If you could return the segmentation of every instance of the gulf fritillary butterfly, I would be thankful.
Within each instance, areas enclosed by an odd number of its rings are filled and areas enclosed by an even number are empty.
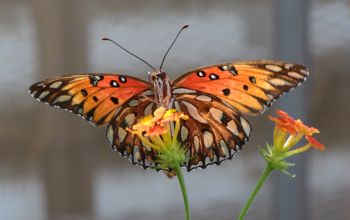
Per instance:
[[[68,110],[83,117],[94,125],[101,125],[108,124],[106,133],[108,142],[122,155],[128,157],[133,164],[138,164],[145,168],[154,166],[157,152],[142,144],[138,138],[125,130],[135,124],[141,118],[151,114],[158,107],[175,108],[189,116],[189,120],[182,121],[180,134],[178,138],[185,148],[188,158],[185,165],[189,171],[197,167],[204,168],[211,164],[219,164],[223,161],[232,158],[236,151],[240,150],[250,136],[251,126],[243,114],[253,115],[264,111],[278,98],[303,82],[309,74],[308,70],[303,66],[296,64],[264,60],[257,61],[233,62],[203,67],[187,72],[174,81],[170,80],[166,73],[161,70],[157,71],[151,66],[153,71],[149,73],[149,83],[134,77],[112,73],[81,74],[61,76],[41,81],[31,86],[29,90],[31,95],[38,100],[57,107]],[[188,26],[184,26],[179,32],[166,54],[167,54],[182,30]],[[113,41],[117,45],[126,50],[118,44]]]

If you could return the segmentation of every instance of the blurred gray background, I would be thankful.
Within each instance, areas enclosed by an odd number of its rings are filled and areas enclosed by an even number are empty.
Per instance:
[[[0,0],[0,215],[0,220],[82,219],[86,220],[169,219],[183,219],[183,205],[179,187],[176,179],[169,179],[163,174],[133,166],[128,161],[112,151],[105,140],[105,128],[92,126],[78,117],[64,111],[47,106],[34,100],[27,92],[28,87],[38,80],[63,74],[87,72],[117,72],[140,77],[146,79],[147,66],[108,42],[100,41],[101,37],[110,37],[157,66],[179,28],[186,23],[192,25],[182,35],[169,55],[164,69],[174,78],[195,67],[234,60],[263,59],[279,59],[302,63],[310,67],[311,75],[301,87],[286,95],[262,116],[249,118],[254,127],[251,140],[233,160],[225,162],[222,166],[215,166],[185,174],[192,211],[192,219],[235,219],[263,168],[264,163],[258,152],[258,147],[271,140],[273,125],[267,118],[274,108],[281,108],[319,128],[322,132],[317,138],[328,147],[324,153],[310,151],[293,159],[298,165],[290,171],[297,174],[295,180],[275,172],[269,179],[253,205],[246,219],[350,219],[349,128],[350,96],[350,0],[288,0],[218,1],[104,0],[100,1],[60,0]]]

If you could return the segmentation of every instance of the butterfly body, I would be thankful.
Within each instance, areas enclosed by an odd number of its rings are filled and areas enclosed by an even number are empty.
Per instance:
[[[30,87],[30,93],[38,100],[70,111],[83,117],[90,122],[96,125],[108,124],[106,136],[112,147],[122,155],[128,157],[134,164],[138,164],[146,168],[155,165],[157,152],[144,145],[137,137],[125,129],[132,126],[140,119],[151,114],[157,107],[175,108],[189,116],[189,120],[182,121],[180,133],[178,139],[186,150],[187,161],[184,165],[189,170],[198,167],[204,168],[211,164],[219,164],[223,161],[231,158],[249,139],[251,127],[244,115],[253,115],[263,112],[278,98],[304,81],[308,75],[308,70],[301,65],[275,61],[259,60],[257,61],[233,62],[208,66],[195,69],[184,74],[172,82],[164,71],[153,71],[148,74],[149,82],[134,77],[117,74],[82,74],[62,76],[44,80],[35,84]]]
[[[153,90],[154,98],[153,102],[157,103],[157,107],[161,107],[170,108],[170,102],[172,98],[172,84],[170,79],[165,72],[161,71],[154,71],[148,73],[150,82],[152,82],[153,86]]]

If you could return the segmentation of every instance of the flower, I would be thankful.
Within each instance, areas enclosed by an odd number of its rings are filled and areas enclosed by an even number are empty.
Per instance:
[[[283,160],[286,158],[306,151],[312,148],[316,149],[320,151],[324,151],[325,149],[324,145],[317,141],[312,135],[319,133],[319,130],[316,128],[307,126],[299,119],[294,119],[285,112],[281,110],[277,110],[276,112],[279,117],[275,117],[269,116],[270,120],[275,121],[274,138],[273,146],[267,145],[266,149],[261,151],[265,159],[272,168],[281,170],[283,172],[289,174],[286,170],[289,167],[294,165]],[[304,137],[307,142],[308,143],[301,147],[296,147],[303,137]]]
[[[320,131],[316,128],[307,126],[299,119],[296,120],[291,117],[285,112],[281,110],[277,110],[276,113],[281,117],[275,118],[276,117],[269,116],[270,120],[274,121],[276,124],[277,129],[279,129],[283,132],[285,132],[289,133],[292,137],[305,136],[305,138],[311,146],[315,148],[316,149],[323,151],[325,149],[323,145],[316,140],[316,139],[312,137],[312,136]]]
[[[324,145],[320,143],[314,138],[311,136],[305,136],[305,138],[309,143],[312,146],[316,149],[321,150],[319,151],[324,151],[325,149]]]
[[[157,160],[156,162],[160,164],[158,168],[161,168],[165,170],[169,177],[174,176],[174,172],[170,170],[184,163],[185,159],[185,150],[181,147],[177,141],[177,137],[179,133],[180,127],[180,120],[187,120],[188,116],[181,112],[177,112],[176,109],[168,109],[168,110],[163,107],[160,107],[154,111],[152,115],[147,116],[142,119],[136,124],[131,127],[133,128],[127,128],[128,131],[138,136],[138,137],[144,145],[149,147],[153,149],[157,152]],[[173,122],[174,124],[174,130],[171,129]]]
[[[277,127],[283,131],[289,132],[291,134],[295,134],[296,132],[295,125],[294,127],[295,122],[294,119],[289,116],[286,112],[279,110],[276,111],[276,113],[281,117],[277,118],[274,117],[270,116],[269,115],[270,120],[271,120],[275,122]]]

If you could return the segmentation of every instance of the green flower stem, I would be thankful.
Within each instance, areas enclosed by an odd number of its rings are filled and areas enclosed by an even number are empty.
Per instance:
[[[185,210],[185,218],[186,220],[190,220],[191,219],[190,215],[190,211],[188,198],[185,184],[182,172],[180,166],[175,166],[174,169],[178,178],[178,179],[181,189],[183,197]]]
[[[254,189],[251,193],[248,199],[240,213],[240,214],[237,219],[239,220],[243,220],[247,213],[249,209],[257,194],[263,185],[269,175],[274,169],[267,163],[265,168],[258,181]]]

